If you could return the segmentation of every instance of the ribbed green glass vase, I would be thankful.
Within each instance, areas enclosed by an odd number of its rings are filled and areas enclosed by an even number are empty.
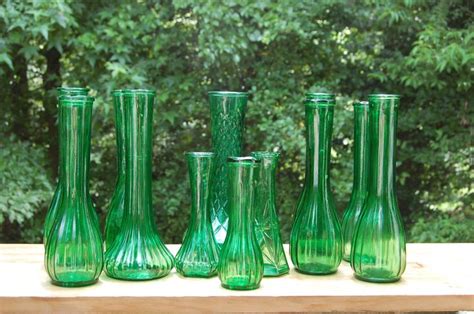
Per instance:
[[[218,245],[215,241],[210,219],[210,181],[212,172],[214,157],[214,153],[204,152],[190,152],[186,154],[188,166],[191,189],[191,200],[192,198],[191,213],[189,223],[183,242],[176,256],[176,270],[184,276],[191,277],[210,277],[217,274],[217,268],[219,257]]]
[[[284,251],[280,233],[280,227],[276,210],[275,189],[275,179],[277,166],[279,157],[279,153],[273,152],[252,152],[251,156],[257,160],[256,167],[254,171],[255,185],[254,195],[255,199],[254,203],[255,213],[255,233],[262,252],[264,265],[264,276],[279,276],[289,272],[289,268]]]
[[[117,151],[117,178],[113,195],[107,209],[106,223],[105,228],[105,245],[106,249],[110,247],[118,234],[121,226],[124,211],[125,191],[125,144],[124,146],[125,138],[125,125],[124,127],[125,112],[123,90],[116,90],[112,92],[115,116],[115,127]]]
[[[305,102],[306,128],[306,167],[304,188],[299,198],[295,217],[290,236],[290,253],[292,261],[298,271],[309,274],[329,274],[336,271],[342,259],[342,236],[333,198],[330,187],[330,175],[329,171],[330,163],[331,141],[335,100],[333,95],[324,94],[320,97],[313,94],[308,94]]]
[[[90,152],[91,124],[92,107],[94,98],[85,96],[60,96],[59,101],[60,176],[59,181],[61,185],[57,211],[45,247],[45,267],[53,283],[61,286],[72,287],[88,285],[96,282],[102,270],[103,264],[103,252],[101,235],[94,212],[88,191],[88,165]]]
[[[360,217],[357,223],[352,243],[351,264],[357,278],[372,282],[391,282],[399,280],[406,267],[406,246],[404,229],[397,201],[395,182],[395,166],[396,134],[398,115],[399,95],[376,94],[369,96],[369,133],[370,149],[368,179],[368,194]]]
[[[59,173],[59,179],[51,202],[46,215],[43,231],[43,242],[46,246],[47,239],[51,230],[54,220],[57,214],[61,192],[61,186],[60,182],[61,174]],[[88,96],[89,88],[71,87],[57,87],[57,97],[64,96]],[[59,172],[62,170],[59,167]]]
[[[228,180],[229,214],[230,212],[228,233],[222,248],[218,269],[218,273],[221,284],[224,288],[235,290],[249,290],[258,288],[263,276],[263,259],[261,250],[255,235],[254,224],[255,215],[253,207],[254,201],[253,192],[254,186],[253,182],[254,176],[255,159],[251,157],[229,157],[227,162],[228,172]]]
[[[353,158],[354,162],[352,194],[348,205],[344,212],[342,227],[344,243],[344,252],[343,257],[345,261],[350,261],[351,244],[356,223],[359,217],[367,195],[368,168],[369,148],[368,126],[369,110],[369,104],[365,101],[355,102],[353,106],[354,110],[354,153]]]
[[[159,237],[152,212],[151,179],[152,145],[152,130],[153,108],[155,92],[148,90],[124,90],[122,95],[125,109],[124,119],[125,131],[125,189],[123,221],[119,232],[112,244],[105,253],[105,270],[107,275],[116,279],[131,280],[147,280],[166,276],[174,266],[174,258]]]
[[[211,220],[214,233],[217,242],[220,247],[223,244],[226,236],[228,225],[228,197],[227,193],[228,187],[226,159],[230,156],[240,156],[243,142],[244,121],[248,95],[247,93],[241,92],[214,91],[208,93],[209,97],[211,120],[211,132],[213,152],[215,153],[215,165],[212,176],[211,195]]]

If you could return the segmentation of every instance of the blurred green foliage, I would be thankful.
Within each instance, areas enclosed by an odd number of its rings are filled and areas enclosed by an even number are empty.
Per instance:
[[[342,212],[348,201],[352,183],[352,102],[374,92],[400,93],[402,97],[399,116],[397,170],[398,197],[410,241],[474,241],[473,206],[472,136],[474,64],[474,11],[472,1],[453,0],[351,1],[268,0],[172,1],[2,0],[0,11],[0,241],[35,242],[40,240],[44,215],[53,192],[58,164],[56,86],[89,86],[96,98],[93,120],[90,192],[104,222],[106,203],[112,194],[116,174],[115,139],[111,90],[125,87],[146,87],[158,90],[154,134],[153,199],[158,227],[166,242],[179,242],[186,227],[190,204],[184,152],[210,150],[209,114],[206,91],[211,90],[244,90],[250,92],[245,150],[279,150],[282,154],[278,176],[278,206],[284,238],[287,242],[297,197],[302,187],[304,160],[303,94],[307,91],[334,91],[337,96],[333,141],[331,177],[338,209]]]

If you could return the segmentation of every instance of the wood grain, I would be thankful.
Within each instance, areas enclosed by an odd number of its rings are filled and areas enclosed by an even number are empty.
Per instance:
[[[406,271],[401,282],[386,284],[375,284],[358,281],[353,276],[349,265],[343,262],[336,274],[325,276],[311,276],[300,274],[291,269],[290,274],[279,278],[264,278],[260,289],[252,291],[230,291],[222,288],[217,277],[209,279],[185,279],[174,271],[168,276],[161,279],[142,282],[130,282],[111,279],[103,274],[96,285],[80,288],[61,288],[51,284],[43,266],[43,245],[0,244],[0,312],[87,312],[124,311],[135,312],[162,311],[166,312],[189,311],[203,312],[214,311],[290,312],[357,311],[443,311],[474,310],[474,244],[408,244],[408,263]],[[170,250],[175,254],[179,245],[169,245]]]

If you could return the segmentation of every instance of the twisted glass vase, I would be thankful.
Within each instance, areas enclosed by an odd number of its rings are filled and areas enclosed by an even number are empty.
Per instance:
[[[309,274],[320,275],[332,273],[336,271],[342,259],[342,236],[333,198],[330,188],[330,179],[329,174],[332,128],[335,100],[333,95],[327,94],[308,94],[305,102],[306,128],[306,161],[305,184],[297,205],[296,214],[290,236],[290,253],[292,261],[298,271]]]
[[[88,191],[88,166],[90,150],[90,140],[92,107],[94,98],[85,96],[60,96],[59,101],[60,169],[60,181],[61,185],[57,210],[45,247],[45,267],[54,284],[68,287],[85,286],[96,282],[102,270],[103,264],[103,251],[101,234],[96,219]]]
[[[228,233],[222,248],[218,269],[218,273],[221,284],[224,288],[236,290],[249,290],[258,288],[263,276],[263,259],[261,250],[255,235],[254,224],[255,216],[253,206],[254,201],[253,192],[253,176],[255,164],[255,159],[251,157],[229,157],[227,164],[228,167],[229,207],[230,212]]]
[[[117,152],[117,172],[118,174],[113,195],[107,209],[106,223],[105,228],[105,245],[106,249],[110,247],[118,234],[121,226],[124,212],[125,190],[125,144],[124,146],[125,139],[125,132],[124,121],[125,117],[124,96],[123,98],[124,90],[116,90],[112,92],[115,116],[115,124]]]
[[[398,116],[399,95],[375,94],[377,95],[369,95],[369,127],[370,151],[368,177],[368,194],[360,217],[357,223],[352,243],[351,264],[357,278],[372,282],[392,282],[400,279],[406,267],[406,249],[405,234],[397,201],[395,183],[395,166],[396,132]]]
[[[228,207],[228,187],[226,159],[230,156],[240,156],[243,142],[243,136],[245,112],[247,103],[248,93],[236,92],[214,91],[216,92],[209,92],[209,97],[211,117],[211,132],[213,152],[215,153],[215,165],[212,176],[211,195],[211,220],[214,234],[219,247],[223,244],[227,234],[229,212]]]
[[[354,110],[354,168],[352,194],[348,206],[344,212],[342,227],[344,243],[344,250],[343,257],[345,261],[350,261],[351,244],[356,223],[360,215],[367,195],[368,167],[368,155],[369,147],[368,128],[369,106],[367,101],[355,102],[353,106]]]
[[[60,181],[61,177],[60,170],[61,172],[61,167],[59,167],[59,177],[57,185],[51,202],[47,212],[43,229],[43,241],[44,245],[46,245],[49,234],[52,228],[53,223],[58,211],[60,195],[62,190]],[[88,96],[89,88],[69,87],[57,87],[57,93],[58,99],[62,96]]]
[[[191,189],[192,206],[189,225],[183,242],[176,256],[176,270],[184,276],[191,277],[210,277],[216,275],[219,256],[218,246],[215,241],[210,220],[210,200],[209,196],[211,172],[213,167],[213,162],[214,154],[206,152],[190,152],[186,154],[188,166]]]
[[[275,179],[279,153],[273,152],[252,152],[251,156],[255,158],[258,162],[254,171],[255,185],[254,195],[255,199],[254,203],[255,213],[255,233],[262,252],[264,265],[264,276],[279,276],[289,272],[289,268],[284,251],[280,233],[280,228],[278,218],[276,211],[275,188]]]
[[[174,262],[173,257],[161,240],[157,232],[152,213],[151,178],[152,130],[152,121],[155,92],[148,90],[124,90],[122,95],[125,109],[124,119],[125,131],[125,188],[123,221],[120,230],[112,244],[105,253],[105,270],[107,275],[116,279],[131,280],[147,280],[166,276],[172,269]]]

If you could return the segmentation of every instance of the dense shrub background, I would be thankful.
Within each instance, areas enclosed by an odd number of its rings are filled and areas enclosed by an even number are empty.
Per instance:
[[[58,163],[56,86],[89,86],[97,98],[93,116],[91,192],[103,223],[105,216],[105,207],[112,193],[116,172],[114,124],[110,92],[117,87],[146,87],[158,90],[154,132],[153,194],[157,225],[166,242],[179,242],[186,227],[189,209],[189,195],[184,152],[210,149],[209,113],[206,92],[210,90],[244,90],[250,92],[245,150],[279,150],[282,154],[278,177],[278,206],[284,237],[287,241],[297,197],[302,185],[304,166],[303,94],[307,91],[334,91],[337,95],[331,176],[338,209],[342,212],[348,201],[352,183],[352,102],[374,92],[398,93],[402,95],[399,119],[397,177],[399,203],[410,241],[474,241],[472,147],[474,40],[474,2],[457,0],[353,1],[260,0],[192,1],[34,0],[28,1],[2,0],[0,6],[0,242],[40,242],[45,213],[55,185]]]

